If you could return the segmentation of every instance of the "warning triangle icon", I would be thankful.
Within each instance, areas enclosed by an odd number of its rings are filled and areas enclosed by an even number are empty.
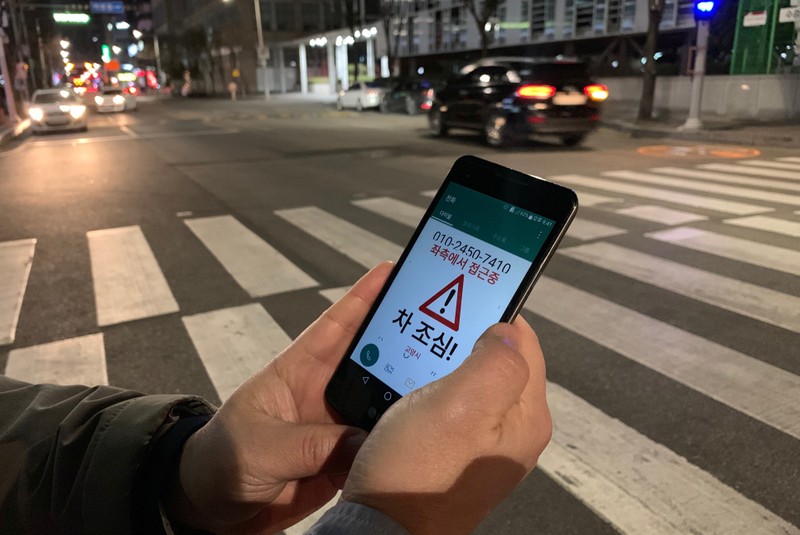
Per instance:
[[[464,280],[464,275],[461,274],[419,307],[420,311],[446,326],[454,331],[458,331],[460,323],[460,313],[462,301]]]

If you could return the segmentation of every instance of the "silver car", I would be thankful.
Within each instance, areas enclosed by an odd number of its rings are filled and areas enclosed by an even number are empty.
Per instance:
[[[129,110],[135,110],[137,107],[136,96],[117,88],[110,88],[104,90],[93,98],[98,112],[121,112]]]
[[[68,89],[45,89],[34,92],[28,112],[31,122],[32,131],[35,133],[64,130],[77,130],[86,131],[88,127],[87,109],[78,96]]]
[[[369,82],[356,82],[346,91],[340,91],[337,100],[337,109],[354,108],[359,111],[369,108],[378,108],[382,102],[386,88],[386,84],[379,80]]]

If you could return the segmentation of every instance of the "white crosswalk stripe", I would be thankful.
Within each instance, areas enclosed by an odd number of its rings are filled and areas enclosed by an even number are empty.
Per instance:
[[[662,288],[666,290],[796,332],[800,334],[800,297],[783,293],[706,271],[609,243],[598,242],[590,244],[561,249],[559,254]]]
[[[14,342],[18,320],[32,264],[36,240],[32,239],[26,239],[0,243],[0,303],[0,347]]]
[[[317,286],[317,282],[293,264],[283,255],[230,215],[204,218],[188,219],[183,221],[251,297],[257,297]]]
[[[668,189],[634,185],[617,181],[578,175],[560,175],[553,177],[553,181],[571,186],[586,187],[660,201],[664,201],[680,205],[736,215],[749,215],[774,211],[772,208],[746,203],[716,199],[711,197],[678,192]]]
[[[691,180],[672,178],[651,173],[627,171],[611,171],[601,173],[606,176],[665,186],[699,191],[729,196],[796,206],[800,206],[800,196],[794,195],[733,186],[712,184]]]
[[[542,277],[525,306],[526,314],[535,314],[596,347],[624,358],[625,365],[645,368],[726,408],[730,413],[792,440],[800,440],[800,376],[732,347],[728,347],[572,285],[569,278],[577,265],[586,281],[604,271],[648,284],[641,292],[693,300],[784,329],[787,337],[800,333],[800,288],[779,291],[715,273],[712,268],[722,262],[744,269],[769,269],[782,285],[787,279],[783,274],[800,276],[800,249],[757,242],[745,228],[800,238],[800,225],[787,216],[786,206],[800,202],[800,196],[782,193],[800,191],[794,181],[800,157],[687,167],[659,167],[646,172],[623,171],[606,173],[606,178],[570,175],[551,178],[566,185],[610,193],[579,192],[580,205],[593,208],[574,222],[568,236],[576,240],[616,239],[561,248],[562,263],[569,257],[571,269],[555,278]],[[800,530],[753,499],[759,495],[726,485],[713,467],[685,458],[623,422],[624,414],[607,414],[558,384],[548,383],[548,397],[555,424],[553,440],[538,465],[551,478],[621,533],[800,534]],[[99,327],[111,329],[118,323],[180,311],[143,231],[136,226],[87,232]],[[224,400],[245,380],[291,343],[291,338],[272,315],[270,299],[207,311],[183,310],[182,324],[220,399]],[[265,240],[230,215],[185,219],[185,224],[205,247],[196,261],[221,265],[250,298],[270,296],[314,288],[328,301],[335,302],[350,286],[324,287]],[[10,350],[5,371],[10,376],[36,382],[99,384],[108,383],[104,335],[93,324],[89,335]],[[278,210],[274,213],[307,236],[366,269],[400,255],[403,247],[349,221],[346,216],[314,206]],[[13,343],[36,240],[0,243],[0,345]],[[415,227],[424,213],[423,206],[436,191],[421,191],[420,205],[385,196],[353,200],[351,205],[407,227]],[[684,249],[681,262],[648,253],[656,248],[673,252]],[[692,255],[709,260],[699,270],[684,259]],[[286,532],[300,533],[319,514]],[[602,222],[605,213],[614,225]]]
[[[791,191],[800,191],[800,184],[785,181],[773,180],[765,178],[757,178],[726,173],[693,169],[688,169],[672,167],[661,167],[651,169],[650,171],[657,173],[694,179],[700,179],[731,184],[753,186],[757,188],[770,188]]]
[[[672,229],[645,234],[645,236],[661,241],[739,261],[800,276],[800,252],[757,242],[742,239],[690,227],[680,227]]]
[[[89,248],[97,314],[97,322],[99,326],[104,326],[176,312],[180,309],[139,226],[130,226],[117,228],[92,231],[87,233]]]
[[[234,390],[251,375],[270,362],[278,353],[289,345],[291,339],[260,304],[250,304],[243,306],[213,311],[184,317],[183,322],[212,381],[221,400],[227,399]]]
[[[800,238],[800,223],[779,218],[764,216],[751,216],[742,218],[728,219],[724,222],[727,224],[759,230]]]
[[[7,376],[31,383],[48,383],[64,385],[103,385],[108,384],[103,334],[94,334],[14,350],[10,352],[5,371]]]

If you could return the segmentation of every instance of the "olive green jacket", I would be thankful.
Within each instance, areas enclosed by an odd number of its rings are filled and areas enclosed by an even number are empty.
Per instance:
[[[133,533],[143,496],[149,488],[141,483],[143,462],[153,439],[163,434],[181,418],[211,414],[214,409],[200,398],[176,395],[145,395],[110,387],[31,385],[0,375],[0,532],[11,534],[57,534],[66,533],[127,535]]]

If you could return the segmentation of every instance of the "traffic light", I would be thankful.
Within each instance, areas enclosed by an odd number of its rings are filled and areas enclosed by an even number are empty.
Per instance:
[[[717,8],[720,2],[717,0],[697,0],[694,5],[694,18],[698,21],[708,21],[715,15]]]
[[[101,58],[104,63],[107,63],[111,61],[111,51],[110,46],[106,44],[102,44],[101,47]]]

